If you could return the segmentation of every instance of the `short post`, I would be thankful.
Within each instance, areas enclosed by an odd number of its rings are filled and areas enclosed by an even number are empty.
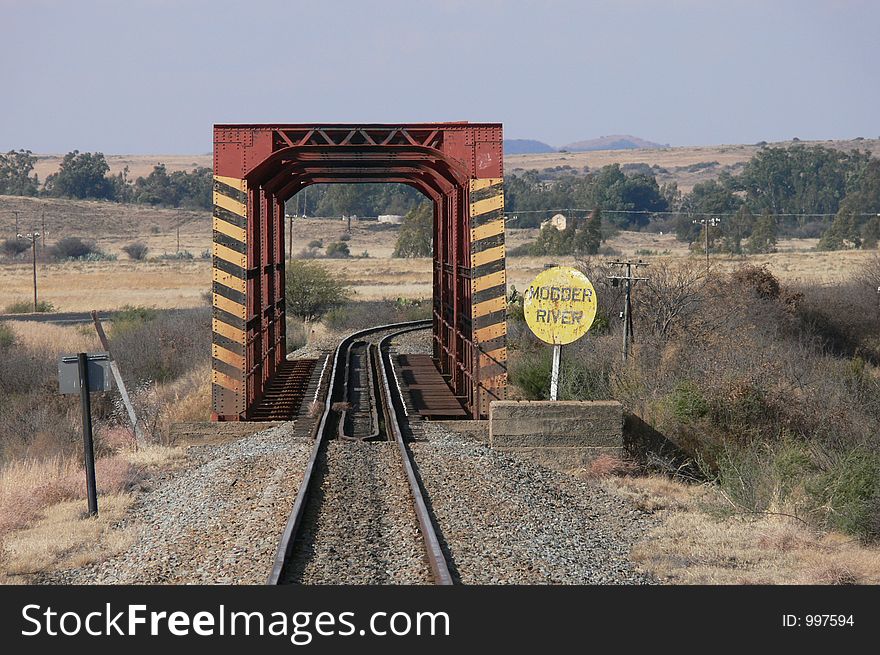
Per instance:
[[[550,392],[550,400],[554,401],[558,401],[558,391],[560,374],[561,360],[561,344],[554,344],[553,346],[551,379]]]
[[[78,353],[79,382],[81,399],[85,465],[88,496],[88,516],[97,516],[98,512],[94,452],[90,400],[90,390],[88,368],[88,353]]]

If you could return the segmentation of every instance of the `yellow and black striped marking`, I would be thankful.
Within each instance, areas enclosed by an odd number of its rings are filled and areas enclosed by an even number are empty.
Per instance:
[[[247,217],[247,181],[214,175],[213,196],[213,240],[212,301],[213,309],[212,332],[212,393],[214,413],[222,417],[236,417],[245,411],[246,341]]]
[[[503,178],[471,179],[470,184],[471,282],[472,288],[472,319],[473,339],[478,355],[477,369],[479,389],[478,412],[482,415],[488,415],[488,401],[505,398],[507,381],[506,314],[505,224],[503,202]]]

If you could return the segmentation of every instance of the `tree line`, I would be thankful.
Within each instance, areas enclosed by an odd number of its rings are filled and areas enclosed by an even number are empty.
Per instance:
[[[880,237],[880,160],[863,151],[846,152],[818,145],[795,144],[789,147],[762,147],[736,175],[724,170],[715,179],[696,184],[688,194],[682,194],[675,183],[659,185],[652,169],[646,165],[629,172],[616,163],[582,175],[572,168],[544,172],[530,171],[505,178],[505,209],[516,227],[536,227],[550,216],[550,209],[601,209],[612,227],[634,230],[674,231],[678,239],[704,245],[706,228],[699,218],[722,217],[719,225],[710,228],[710,249],[732,252],[771,252],[779,236],[819,237],[821,249],[876,248]]]
[[[102,153],[72,151],[65,155],[57,172],[48,176],[42,184],[33,170],[38,158],[29,150],[19,150],[0,154],[0,194],[102,200],[168,207],[181,207],[193,209],[210,209],[212,201],[212,170],[206,167],[198,167],[190,171],[177,171],[168,173],[164,164],[157,164],[148,176],[131,180],[128,167],[116,175],[110,175],[110,167]]]
[[[880,240],[880,160],[857,150],[846,152],[818,145],[795,144],[789,147],[762,147],[736,175],[724,170],[714,179],[696,184],[689,193],[683,194],[674,183],[659,185],[653,167],[611,165],[583,173],[566,166],[548,172],[529,171],[505,177],[505,208],[513,227],[537,227],[554,209],[601,210],[606,232],[613,229],[671,231],[681,240],[705,244],[704,226],[694,217],[722,216],[721,224],[710,230],[709,247],[714,250],[764,252],[772,250],[779,236],[821,237],[820,249],[875,248]],[[204,167],[170,173],[159,163],[148,176],[131,180],[127,169],[112,176],[104,154],[73,151],[64,156],[58,171],[42,182],[32,173],[37,159],[29,150],[21,150],[0,154],[0,194],[100,199],[160,206],[211,209],[212,170]],[[287,213],[310,216],[375,216],[383,213],[408,214],[426,200],[417,190],[402,184],[342,184],[309,186],[287,202]]]
[[[212,202],[212,169],[198,166],[190,171],[168,172],[164,164],[157,164],[148,176],[131,179],[128,168],[115,175],[110,175],[110,167],[103,153],[80,152],[75,150],[65,155],[57,172],[49,175],[42,184],[33,172],[37,158],[29,149],[0,154],[0,195],[41,196],[103,200],[159,206],[210,210]],[[426,198],[413,188],[400,184],[341,184],[312,186],[288,201],[287,213],[315,216],[375,216],[381,213],[405,214],[417,207]]]

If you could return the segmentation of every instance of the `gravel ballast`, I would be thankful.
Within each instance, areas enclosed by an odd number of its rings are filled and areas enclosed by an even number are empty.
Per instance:
[[[431,584],[430,572],[424,554],[418,524],[396,446],[388,441],[371,442],[332,440],[327,443],[323,461],[319,465],[315,495],[305,514],[301,539],[297,541],[294,559],[288,566],[283,582],[309,584]]]
[[[594,482],[581,480],[494,450],[475,439],[453,432],[439,423],[424,422],[416,432],[426,440],[409,444],[441,532],[441,537],[459,581],[465,584],[652,584],[654,578],[636,570],[629,557],[631,546],[655,524],[653,519],[622,498],[605,491]]]
[[[291,437],[293,423],[286,424],[226,443],[189,447],[184,465],[151,478],[149,491],[140,496],[121,527],[136,531],[136,540],[128,549],[107,561],[77,569],[52,573],[40,581],[51,584],[182,584],[189,583],[264,584],[272,566],[278,541],[291,510],[311,448],[311,440]]]

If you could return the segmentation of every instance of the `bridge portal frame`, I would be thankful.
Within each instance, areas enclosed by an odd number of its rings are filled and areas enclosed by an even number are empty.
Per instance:
[[[286,354],[285,305],[284,202],[302,189],[312,184],[390,182],[411,185],[433,201],[433,356],[452,389],[474,418],[487,418],[490,400],[506,398],[506,277],[504,237],[502,125],[458,122],[452,123],[378,124],[227,124],[214,125],[212,384],[212,419],[220,421],[248,420]]]

